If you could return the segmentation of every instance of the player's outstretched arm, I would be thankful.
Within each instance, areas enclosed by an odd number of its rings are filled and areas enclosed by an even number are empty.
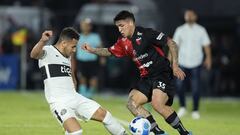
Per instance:
[[[178,62],[178,49],[176,44],[172,39],[168,39],[167,43],[169,48],[172,59],[171,57],[172,62],[171,60],[172,64],[172,67],[174,75],[175,76],[179,79],[182,80],[184,79],[186,75],[185,74],[179,67]]]
[[[51,37],[52,35],[52,31],[44,31],[42,34],[42,36],[38,43],[34,46],[30,54],[30,57],[34,59],[38,59],[42,57],[44,54],[43,48],[44,46]]]
[[[111,52],[109,52],[108,48],[93,48],[89,45],[85,43],[85,44],[81,46],[82,49],[90,53],[91,53],[101,56],[107,56],[105,57],[110,56],[112,55]]]

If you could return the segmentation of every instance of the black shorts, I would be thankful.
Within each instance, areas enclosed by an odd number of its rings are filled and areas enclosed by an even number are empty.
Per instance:
[[[134,89],[138,90],[142,93],[147,97],[149,102],[152,100],[152,93],[153,89],[158,89],[164,92],[168,95],[169,98],[166,104],[166,105],[171,106],[173,104],[173,100],[175,93],[175,89],[174,78],[172,72],[163,72],[156,77],[145,77],[140,79],[131,90]]]
[[[91,61],[87,62],[83,61],[85,62],[81,61],[77,61],[77,71],[78,77],[81,77],[82,76],[87,78],[88,79],[95,77],[97,77],[98,72],[99,68],[99,66],[98,61]]]

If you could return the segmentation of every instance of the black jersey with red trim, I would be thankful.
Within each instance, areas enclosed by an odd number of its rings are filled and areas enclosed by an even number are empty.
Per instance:
[[[156,31],[150,28],[136,27],[133,35],[132,38],[119,37],[116,43],[108,49],[114,56],[119,57],[129,56],[135,63],[140,72],[141,77],[154,77],[165,71],[171,71],[170,64],[169,60],[166,58],[164,53],[163,48],[167,43],[168,38],[164,33]]]

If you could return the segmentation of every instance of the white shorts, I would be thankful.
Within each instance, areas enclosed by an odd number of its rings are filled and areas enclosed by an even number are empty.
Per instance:
[[[85,121],[86,121],[90,120],[93,115],[97,110],[100,106],[98,103],[79,94],[76,94],[74,98],[71,98],[71,100],[67,100],[62,102],[51,103],[50,105],[50,109],[53,114],[61,124],[63,124],[65,120],[66,120],[72,117],[84,120]]]

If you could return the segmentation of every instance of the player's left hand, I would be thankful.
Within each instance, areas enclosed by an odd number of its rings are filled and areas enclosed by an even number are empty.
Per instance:
[[[172,66],[174,77],[175,75],[178,79],[183,80],[184,80],[184,79],[186,76],[184,72],[183,72],[181,68],[180,69],[178,65],[174,65]]]
[[[211,58],[206,58],[204,61],[204,65],[207,70],[210,70],[212,65],[212,63]]]

